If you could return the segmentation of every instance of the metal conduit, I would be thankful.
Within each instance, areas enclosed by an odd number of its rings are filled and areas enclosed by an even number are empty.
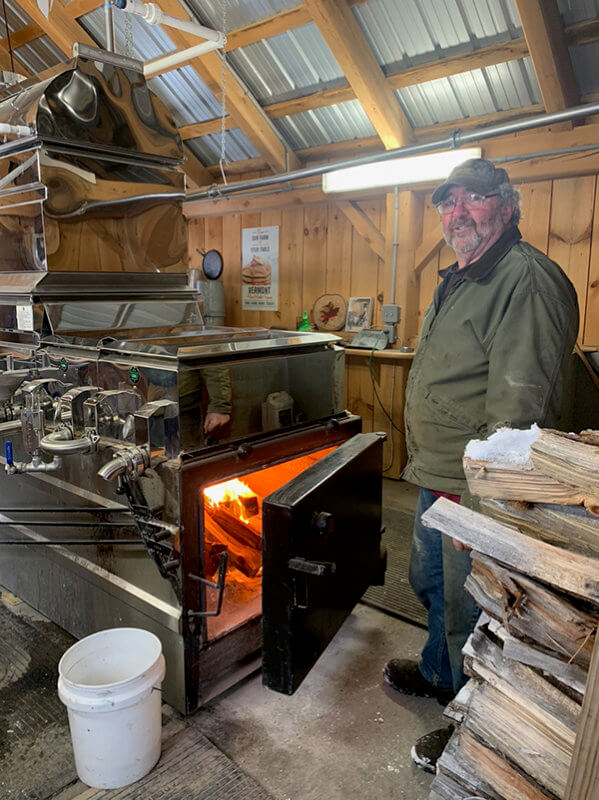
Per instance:
[[[585,118],[599,113],[599,101],[554,112],[532,116],[527,118],[476,129],[469,132],[455,131],[449,136],[433,141],[414,144],[386,151],[337,162],[308,167],[271,176],[266,176],[230,184],[212,186],[207,189],[192,193],[187,198],[187,202],[214,199],[263,187],[267,187],[290,181],[319,176],[334,170],[353,167],[405,157],[424,154],[442,149],[455,149],[461,146],[504,135],[530,130],[552,124]],[[521,157],[531,157],[530,153]]]

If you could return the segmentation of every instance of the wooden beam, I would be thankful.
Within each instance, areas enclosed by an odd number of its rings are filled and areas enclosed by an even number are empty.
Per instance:
[[[412,141],[412,132],[410,124],[391,88],[387,83],[380,67],[352,11],[344,0],[305,0],[305,5],[328,45],[376,131],[387,149],[402,146]]]
[[[528,48],[536,74],[544,104],[548,112],[570,107],[579,104],[579,95],[572,66],[566,44],[564,30],[556,0],[515,0]]]
[[[304,188],[300,187],[292,189],[280,189],[262,194],[248,195],[237,195],[214,200],[185,202],[183,209],[185,216],[189,218],[209,216],[218,216],[235,213],[248,213],[265,210],[300,207],[306,205],[323,204],[331,201],[330,195],[325,195],[319,187]]]
[[[522,58],[528,56],[528,49],[524,37],[508,42],[494,45],[475,51],[432,61],[387,75],[386,82],[393,89],[399,89],[434,80]],[[282,101],[265,106],[267,113],[274,118],[356,99],[356,93],[348,83],[289,100]]]
[[[531,106],[464,119],[451,121],[414,129],[415,138],[419,141],[440,138],[457,129],[465,130],[544,112],[544,108],[541,103]],[[307,164],[331,161],[355,155],[364,155],[369,153],[382,152],[384,148],[378,136],[359,138],[297,150],[296,155],[302,163]],[[227,167],[228,174],[242,175],[247,172],[253,173],[269,167],[263,157],[232,162]],[[214,119],[206,122],[182,127],[178,130],[184,140],[200,135],[218,132],[220,128],[220,119]],[[220,171],[217,165],[207,167],[213,176],[220,176]],[[227,116],[226,123],[227,128],[232,124]]]
[[[415,258],[414,273],[418,276],[431,258],[442,248],[445,243],[440,224],[438,228],[432,231],[425,240],[423,240],[417,248],[415,254]]]
[[[48,18],[45,17],[34,0],[18,0],[18,4],[64,53],[69,59],[72,55],[72,48],[75,41],[97,48],[97,44],[86,32],[69,14],[62,0],[54,0]]]
[[[300,5],[262,19],[231,32],[227,36],[227,50],[229,51],[252,44],[272,36],[281,34],[287,31],[308,23],[312,21],[309,13],[305,6]]]
[[[41,26],[36,23],[30,23],[11,34],[10,39],[12,48],[16,49],[28,43],[45,34],[45,30]],[[75,19],[92,11],[104,4],[104,0],[72,0],[63,7],[67,14],[73,19]],[[0,48],[8,49],[8,39],[0,39]]]
[[[353,201],[340,201],[336,204],[343,212],[357,232],[361,235],[374,253],[382,259],[385,259],[385,238],[378,228],[374,224],[368,215]]]
[[[183,165],[183,170],[199,188],[208,186],[214,183],[214,178],[207,168],[203,165],[184,142],[184,148],[186,159]]]
[[[235,73],[230,63],[227,63],[226,82],[227,105],[231,117],[275,171],[298,168],[299,161],[291,149],[276,130],[247,87]],[[218,97],[222,80],[223,67],[221,58],[214,51],[192,61],[192,68]],[[169,28],[169,36],[177,48],[189,47],[197,43],[197,37],[187,33]],[[164,12],[183,18],[187,18],[179,0],[158,0],[157,4]]]
[[[599,646],[596,639],[589,670],[583,704],[579,719],[573,755],[569,771],[564,800],[596,800],[599,783]]]
[[[179,134],[183,140],[191,139],[220,132],[221,128],[221,118],[213,118],[203,122],[186,125],[179,128]],[[235,123],[228,114],[225,118],[225,129],[228,130],[235,127]]]

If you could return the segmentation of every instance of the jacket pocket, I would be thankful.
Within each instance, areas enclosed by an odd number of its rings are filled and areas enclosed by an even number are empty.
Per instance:
[[[484,423],[478,423],[465,414],[458,405],[447,399],[435,394],[429,390],[425,395],[425,399],[433,409],[434,408],[441,418],[449,421],[462,430],[472,433],[477,433],[484,428]]]

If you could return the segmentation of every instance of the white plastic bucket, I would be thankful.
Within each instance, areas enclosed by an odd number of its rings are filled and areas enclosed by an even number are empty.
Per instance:
[[[159,760],[161,749],[161,683],[165,675],[165,663],[160,640],[152,633],[137,628],[116,628],[102,631],[82,639],[66,651],[59,662],[58,694],[61,700],[67,707],[77,773],[81,781],[95,788],[106,789],[123,787],[145,776]]]

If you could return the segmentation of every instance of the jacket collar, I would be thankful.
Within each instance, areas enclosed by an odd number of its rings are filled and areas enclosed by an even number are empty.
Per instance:
[[[477,260],[470,265],[459,270],[460,277],[466,280],[473,282],[481,281],[489,275],[499,262],[522,237],[518,227],[514,225],[507,229],[491,247]],[[457,265],[457,261],[448,267],[439,271],[439,275],[444,279],[449,273],[458,271]]]

